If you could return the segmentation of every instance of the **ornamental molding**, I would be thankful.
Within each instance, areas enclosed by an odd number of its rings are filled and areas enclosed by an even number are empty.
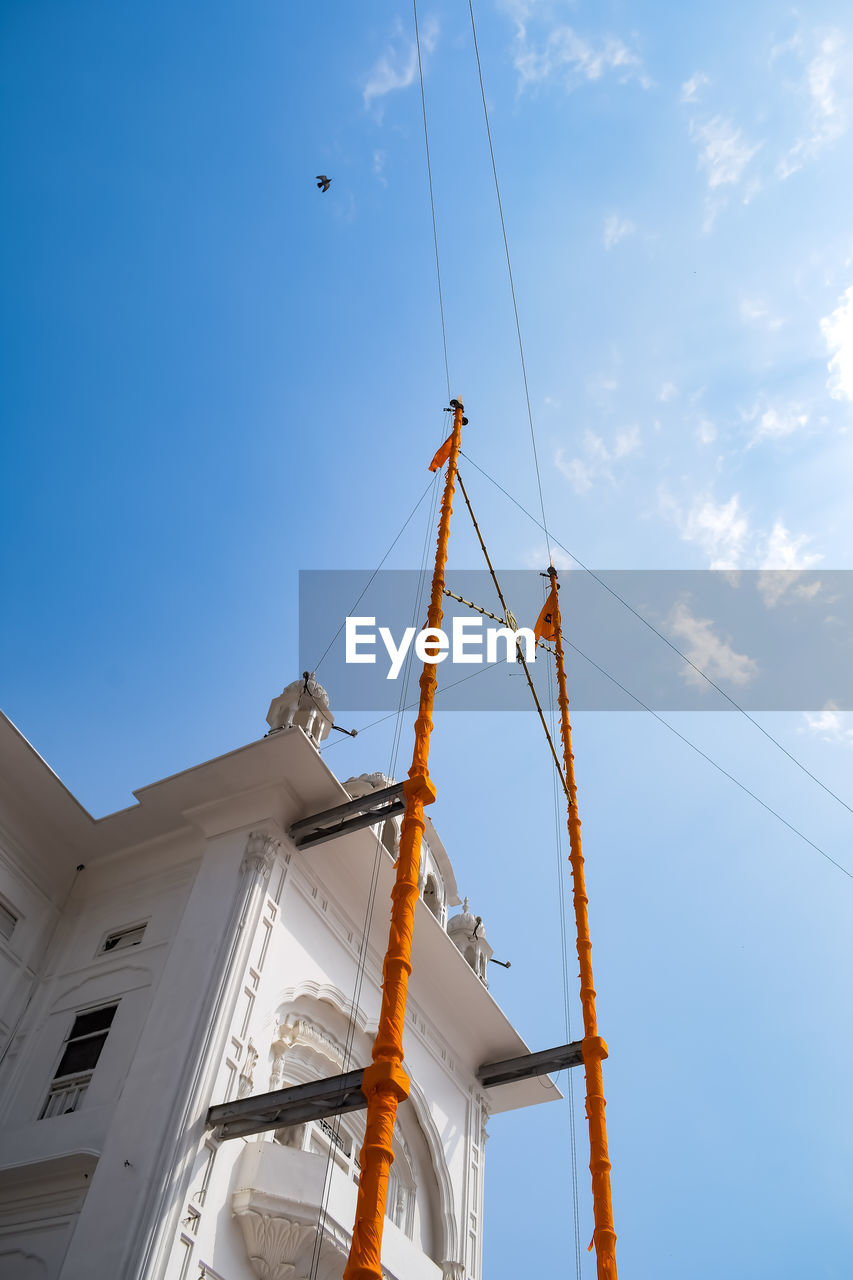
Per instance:
[[[327,1060],[339,1073],[342,1069],[345,1059],[344,1047],[308,1018],[298,1014],[288,1014],[278,1026],[276,1038],[272,1043],[271,1050],[273,1057],[269,1089],[274,1090],[280,1088],[287,1053],[295,1048],[304,1047]]]
[[[316,1228],[286,1217],[261,1213],[248,1209],[234,1212],[241,1226],[250,1264],[258,1280],[289,1280],[296,1277],[296,1263],[309,1244],[313,1244]]]
[[[250,1038],[246,1051],[246,1057],[239,1078],[237,1098],[245,1097],[251,1095],[254,1089],[253,1075],[258,1059],[258,1051]]]
[[[251,832],[248,838],[245,853],[240,867],[241,873],[252,872],[260,875],[263,880],[268,879],[277,856],[281,851],[282,846],[280,842],[266,833],[260,832]]]
[[[408,1100],[426,1142],[432,1167],[438,1185],[440,1215],[435,1221],[443,1240],[437,1241],[442,1253],[451,1257],[461,1251],[460,1238],[454,1206],[454,1192],[442,1139],[426,1096],[416,1081],[411,1080]]]
[[[298,985],[283,989],[280,994],[278,1016],[283,1020],[283,1010],[305,996],[320,1004],[327,1003],[344,1015],[348,1023],[354,1020],[356,1027],[359,1031],[365,1031],[370,1024],[364,1012],[358,1006],[353,1013],[351,996],[347,996],[341,989],[333,985],[306,979]]]
[[[466,1270],[464,1264],[460,1262],[450,1261],[446,1261],[441,1264],[443,1280],[466,1280]]]

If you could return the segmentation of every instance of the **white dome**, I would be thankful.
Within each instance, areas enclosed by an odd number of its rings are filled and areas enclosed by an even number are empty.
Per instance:
[[[305,672],[302,678],[287,685],[280,695],[272,701],[266,718],[272,732],[297,726],[303,729],[317,745],[327,736],[333,723],[328,694],[311,673]]]

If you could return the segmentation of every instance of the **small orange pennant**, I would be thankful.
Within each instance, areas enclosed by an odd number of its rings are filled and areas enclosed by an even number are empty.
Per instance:
[[[558,606],[556,592],[556,586],[552,586],[535,626],[534,633],[536,644],[541,639],[552,641],[556,640],[555,620],[558,612]]]
[[[593,1250],[594,1244],[594,1233],[593,1236],[588,1247],[587,1252],[591,1252]]]
[[[429,466],[429,471],[434,472],[441,468],[447,461],[450,456],[453,437],[452,432],[435,454]]]

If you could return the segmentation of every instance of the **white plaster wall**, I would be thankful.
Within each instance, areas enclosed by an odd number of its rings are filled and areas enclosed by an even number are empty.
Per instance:
[[[33,862],[27,850],[14,841],[9,834],[0,830],[0,896],[18,918],[10,939],[0,938],[0,1053],[3,1059],[0,1069],[0,1092],[8,1078],[15,1059],[17,1046],[12,1042],[27,1006],[47,944],[60,917],[58,893],[53,897],[29,874],[27,868]]]
[[[250,961],[237,986],[253,991],[253,1007],[244,1031],[245,1004],[238,999],[224,1045],[210,1104],[231,1100],[238,1080],[226,1067],[244,1060],[250,1040],[258,1052],[252,1093],[268,1091],[272,1044],[283,1005],[312,1019],[340,1043],[346,1038],[346,1010],[355,986],[364,904],[355,900],[346,907],[333,899],[308,858],[293,851],[280,861],[281,873],[274,871],[249,951]],[[460,1068],[439,1034],[414,1002],[410,1005],[405,1034],[406,1068],[414,1082],[411,1106],[425,1112],[426,1134],[412,1115],[406,1125],[410,1151],[421,1176],[421,1197],[415,1223],[415,1238],[437,1253],[458,1252],[464,1236],[470,1097],[476,1086],[472,1074]],[[203,1207],[192,1196],[192,1179],[185,1185],[165,1280],[176,1280],[184,1255],[181,1238],[193,1241],[192,1276],[200,1262],[232,1280],[251,1280],[242,1235],[230,1209],[237,1169],[247,1140],[229,1140],[219,1147]],[[367,957],[357,1019],[358,1031],[350,1066],[366,1065],[380,1006],[380,956],[372,954]],[[438,1173],[429,1208],[434,1227],[420,1220],[423,1203],[424,1162],[446,1164]],[[449,1192],[449,1225],[440,1207],[439,1180]],[[266,926],[274,917],[262,969],[258,968]],[[340,1069],[329,1061],[319,1064],[318,1074],[333,1074]],[[201,1214],[191,1233],[186,1225],[193,1209]],[[389,1245],[400,1233],[392,1223],[386,1223]],[[341,1177],[337,1200],[350,1194]],[[449,1241],[442,1252],[432,1235]],[[387,916],[388,904],[381,902],[375,911]]]
[[[0,1125],[0,1241],[4,1240],[3,1175],[40,1161],[54,1163],[89,1152],[90,1171],[76,1207],[32,1222],[24,1233],[46,1232],[44,1251],[9,1245],[9,1268],[43,1268],[47,1280],[177,1280],[181,1236],[190,1238],[194,1255],[188,1276],[196,1280],[199,1262],[227,1280],[252,1280],[254,1274],[231,1204],[243,1140],[225,1142],[216,1153],[203,1205],[195,1197],[210,1136],[204,1125],[208,1106],[234,1095],[251,1041],[259,1053],[251,1092],[269,1089],[270,1047],[284,1002],[309,1011],[320,997],[316,1021],[342,1042],[357,973],[367,888],[364,845],[328,856],[296,853],[275,817],[246,825],[247,816],[284,805],[286,784],[261,792],[244,791],[188,812],[169,836],[103,854],[71,882],[66,868],[54,887],[26,876],[27,850],[0,842],[0,890],[21,915],[9,948],[0,947],[1,1014],[16,1033],[7,1058]],[[472,1181],[471,1144],[480,1140],[482,1097],[475,1080],[476,1054],[466,1054],[451,991],[431,989],[424,965],[412,978],[404,1038],[405,1066],[413,1081],[410,1108],[419,1114],[419,1127],[404,1126],[414,1162],[435,1165],[438,1206],[416,1213],[414,1237],[442,1261],[462,1259],[471,1211],[482,1222],[482,1158],[476,1188]],[[119,1007],[82,1109],[74,1114],[36,1121],[75,1012],[115,1000]],[[360,995],[352,1066],[366,1065],[380,1007],[381,966],[389,911],[387,888],[377,900]],[[280,839],[281,848],[269,877],[245,860],[252,830]],[[106,933],[145,921],[146,931],[140,946],[101,954]],[[415,929],[437,947],[454,946],[421,902]],[[388,1222],[388,1248],[404,1263],[409,1242]],[[439,1250],[426,1217],[448,1242]],[[349,1183],[334,1193],[341,1202],[355,1192]],[[201,1212],[196,1223],[186,1225],[190,1205]],[[468,1274],[479,1280],[479,1260],[474,1255]]]

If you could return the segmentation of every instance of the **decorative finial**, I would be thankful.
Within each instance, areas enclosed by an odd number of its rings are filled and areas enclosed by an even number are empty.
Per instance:
[[[466,896],[463,901],[463,913],[469,913],[469,898]]]

